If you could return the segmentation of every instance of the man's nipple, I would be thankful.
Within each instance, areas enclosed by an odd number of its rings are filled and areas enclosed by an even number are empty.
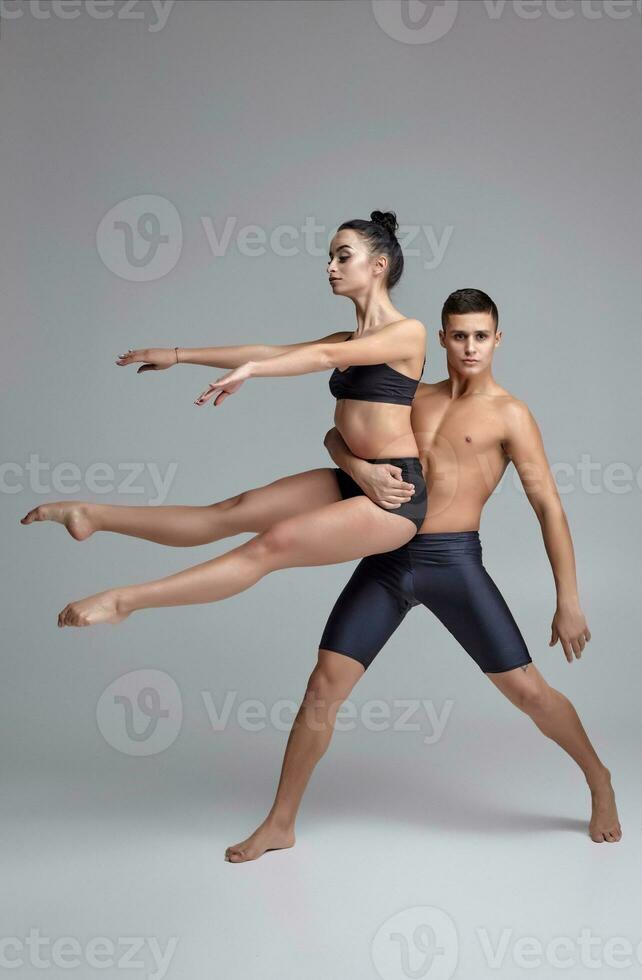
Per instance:
[[[472,440],[471,436],[467,435],[465,437],[465,441],[471,444]]]

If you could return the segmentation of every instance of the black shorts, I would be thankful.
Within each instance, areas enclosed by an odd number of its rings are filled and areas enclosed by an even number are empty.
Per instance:
[[[482,550],[478,531],[419,533],[406,544],[391,551],[363,558],[337,600],[324,629],[319,647],[350,656],[367,668],[413,606],[423,604],[438,618],[484,672],[503,672],[532,662],[523,637],[502,595],[482,564]]]
[[[419,458],[415,457],[397,457],[366,460],[372,463],[391,463],[401,468],[403,481],[414,484],[415,492],[411,499],[403,503],[398,507],[393,509],[383,508],[386,512],[406,517],[412,521],[418,530],[423,524],[427,510],[427,495],[426,486]],[[361,488],[346,472],[339,468],[334,469],[338,481],[339,489],[343,499],[365,494]]]

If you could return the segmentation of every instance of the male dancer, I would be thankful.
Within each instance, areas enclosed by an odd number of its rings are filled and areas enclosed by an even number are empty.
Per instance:
[[[556,585],[557,600],[549,646],[560,643],[569,664],[580,657],[591,636],[579,603],[573,548],[567,520],[547,461],[538,426],[526,405],[497,384],[492,375],[492,358],[502,339],[496,305],[488,295],[472,288],[452,292],[444,304],[439,340],[447,355],[448,377],[437,384],[420,384],[413,403],[411,418],[428,487],[428,514],[419,532],[406,546],[361,560],[337,601],[322,635],[318,658],[288,740],[276,797],[268,817],[248,839],[226,849],[225,859],[235,864],[260,857],[265,851],[293,846],[296,812],[315,765],[327,750],[338,708],[411,607],[423,603],[437,615],[500,692],[532,719],[540,731],[559,744],[581,768],[591,792],[592,810],[588,833],[594,842],[618,842],[622,835],[609,771],[600,761],[570,700],[548,684],[532,661],[520,632],[504,600],[482,564],[478,530],[482,509],[512,460],[538,519]],[[373,464],[353,456],[335,428],[326,435],[326,447],[334,460],[378,505],[394,508],[413,494],[413,484],[401,482],[401,471],[389,464]]]

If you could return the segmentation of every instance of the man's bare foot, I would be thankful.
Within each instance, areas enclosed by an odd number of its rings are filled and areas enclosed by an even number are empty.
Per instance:
[[[131,610],[125,610],[122,595],[118,590],[108,590],[75,602],[70,603],[58,614],[58,627],[75,626],[81,627],[104,623],[118,624],[130,614]]]
[[[27,525],[35,522],[52,521],[63,524],[74,539],[79,541],[86,540],[96,529],[93,525],[90,514],[91,505],[81,501],[61,501],[42,504],[31,510],[21,519],[20,524]]]
[[[589,827],[590,838],[595,842],[618,842],[622,836],[621,826],[619,822],[614,793],[611,783],[611,775],[609,770],[605,768],[603,773],[590,786],[592,805],[592,814]]]
[[[228,847],[225,852],[225,860],[231,863],[240,863],[259,858],[267,851],[292,847],[295,842],[295,835],[293,830],[277,826],[266,819],[249,838],[237,844]]]

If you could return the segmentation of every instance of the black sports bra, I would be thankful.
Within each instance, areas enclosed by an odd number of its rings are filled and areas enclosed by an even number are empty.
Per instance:
[[[332,394],[336,399],[347,399],[407,405],[411,406],[420,379],[415,380],[399,372],[386,363],[350,366],[342,371],[335,368],[329,380],[329,387]],[[424,357],[422,373],[426,362]],[[345,342],[350,341],[350,336]]]

